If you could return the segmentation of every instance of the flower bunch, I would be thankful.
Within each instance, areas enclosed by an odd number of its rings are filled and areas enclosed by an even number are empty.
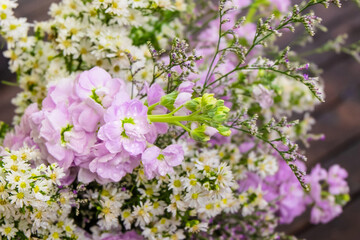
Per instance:
[[[158,102],[149,95],[148,102],[156,101],[149,107],[138,99],[131,99],[126,90],[126,84],[122,79],[113,78],[103,69],[96,67],[78,75],[75,80],[69,78],[49,88],[47,96],[42,103],[40,111],[35,104],[30,105],[22,119],[22,125],[17,128],[18,133],[5,136],[5,145],[13,146],[22,145],[18,142],[27,137],[32,146],[42,149],[42,157],[49,163],[55,163],[64,169],[68,177],[62,181],[70,184],[77,175],[80,182],[87,183],[96,180],[101,183],[120,181],[124,176],[142,163],[148,178],[165,175],[173,172],[173,167],[180,165],[183,160],[183,149],[178,144],[172,144],[163,149],[153,145],[159,134],[166,132],[169,124],[181,127],[188,131],[193,138],[197,139],[208,140],[207,131],[213,133],[218,132],[224,135],[230,135],[230,130],[221,124],[227,119],[228,108],[224,106],[223,101],[215,99],[212,95],[207,95],[187,101],[191,96],[181,97],[176,90],[172,94],[165,95],[160,87],[155,84],[147,90],[159,100]],[[174,103],[185,102],[174,110]],[[163,114],[152,114],[158,107]],[[174,115],[183,109],[184,115]],[[18,137],[20,132],[24,134],[23,138]],[[194,124],[199,127],[192,127]]]
[[[50,239],[58,239],[62,238],[75,239],[75,234],[77,227],[72,219],[68,217],[75,202],[74,195],[69,189],[63,189],[59,187],[60,181],[65,175],[62,168],[59,168],[57,164],[53,164],[46,166],[43,164],[36,164],[40,157],[40,152],[33,148],[24,147],[16,150],[3,149],[1,153],[0,167],[1,171],[0,176],[0,206],[1,212],[0,219],[0,229],[1,235],[9,239],[30,238],[33,234],[41,237],[50,236]],[[32,167],[35,163],[37,167]]]
[[[18,6],[16,1],[2,1],[0,28],[1,33],[7,41],[8,49],[3,54],[10,59],[10,70],[19,74],[18,84],[23,90],[12,102],[17,106],[16,113],[21,115],[30,103],[40,103],[46,95],[46,87],[49,82],[68,77],[72,73],[77,73],[95,66],[103,67],[115,77],[120,77],[128,81],[137,81],[130,72],[137,72],[143,81],[152,81],[152,63],[146,43],[151,39],[155,46],[164,47],[169,46],[169,38],[182,37],[182,25],[177,14],[186,10],[188,6],[184,0],[134,1],[81,1],[71,0],[52,4],[49,11],[52,20],[44,22],[28,23],[25,18],[16,18],[12,10]],[[31,30],[35,32],[34,36],[28,35]]]
[[[309,0],[294,6],[288,1],[252,1],[222,0],[216,5],[209,1],[173,0],[134,1],[122,0],[64,0],[50,7],[50,17],[48,21],[31,24],[14,16],[13,9],[18,6],[16,0],[2,0],[0,4],[0,32],[7,42],[8,50],[4,53],[10,60],[10,70],[17,73],[18,83],[22,90],[13,101],[17,107],[14,128],[9,130],[4,124],[0,124],[0,136],[2,140],[0,183],[0,235],[9,239],[136,239],[266,239],[292,238],[276,231],[277,225],[290,223],[308,207],[312,207],[311,223],[326,223],[341,213],[342,208],[349,200],[349,189],[346,182],[347,172],[338,165],[333,166],[327,171],[317,166],[306,176],[304,151],[298,146],[299,142],[306,146],[324,136],[310,132],[315,121],[309,113],[323,98],[323,85],[316,68],[288,47],[280,50],[275,41],[284,31],[293,30],[301,23],[312,37],[320,26],[322,20],[307,10],[317,4],[341,6],[339,1],[319,1]],[[341,39],[329,43],[318,52],[337,49]],[[358,50],[355,44],[340,49],[356,56]],[[287,121],[295,115],[303,120]]]

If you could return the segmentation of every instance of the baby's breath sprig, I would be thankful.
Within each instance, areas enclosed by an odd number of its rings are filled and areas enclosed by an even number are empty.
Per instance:
[[[182,40],[175,38],[172,43],[172,47],[169,53],[169,62],[170,63],[166,64],[159,59],[164,52],[166,52],[165,50],[161,50],[157,51],[152,45],[151,42],[148,42],[148,46],[154,63],[153,74],[153,78],[151,84],[155,83],[156,79],[163,77],[167,77],[167,83],[166,92],[169,93],[173,92],[191,73],[197,73],[196,66],[195,62],[201,59],[201,56],[198,56],[194,49],[190,54],[188,49],[189,47],[188,43],[184,40]],[[180,72],[175,70],[176,67],[181,69]]]
[[[298,65],[298,63],[291,63],[288,56],[290,51],[290,47],[286,47],[285,49],[274,62],[267,59],[262,58],[257,60],[254,64],[248,65],[246,69],[251,70],[264,70],[274,72],[288,77],[300,82],[306,86],[311,92],[319,101],[324,102],[324,98],[322,92],[318,86],[319,81],[317,77],[310,77],[306,74],[299,72],[302,70],[309,68],[309,64]]]
[[[329,3],[333,3],[339,7],[341,6],[338,1],[320,0],[310,0],[299,5],[301,6],[295,5],[292,12],[282,18],[278,24],[274,26],[274,22],[275,16],[273,15],[266,19],[259,19],[258,21],[256,33],[251,45],[248,49],[244,50],[244,47],[239,47],[240,56],[239,61],[235,67],[230,71],[218,77],[213,81],[209,83],[209,78],[213,75],[212,67],[212,63],[203,86],[202,92],[211,87],[218,86],[221,82],[225,80],[232,74],[236,72],[248,69],[249,65],[241,65],[244,63],[245,59],[257,45],[266,45],[268,39],[274,35],[281,36],[281,30],[288,29],[294,32],[296,23],[302,23],[309,35],[314,36],[316,27],[321,23],[321,19],[315,16],[313,12],[301,14],[311,7],[318,4],[323,4],[327,7]],[[312,78],[307,79],[306,77],[296,74],[290,74],[286,71],[281,71],[270,68],[266,70],[275,70],[282,74],[288,75],[292,78],[304,83],[317,97],[320,100],[322,100],[315,83],[318,79]],[[222,32],[221,28],[224,23],[222,18],[223,16],[220,4],[219,16],[220,15],[219,39],[218,44],[219,46],[221,38],[229,33],[226,34]],[[217,46],[213,60],[218,56],[219,50]]]
[[[257,117],[256,115],[251,118],[245,120],[240,118],[235,122],[228,126],[228,127],[248,134],[254,136],[260,140],[268,144],[284,159],[296,176],[304,190],[309,191],[309,186],[306,184],[304,179],[305,173],[293,163],[298,160],[305,161],[308,159],[304,155],[300,153],[298,145],[292,141],[289,138],[284,131],[284,128],[290,128],[300,123],[297,120],[295,121],[288,122],[286,117],[284,117],[279,121],[272,119],[260,127],[256,124]],[[278,136],[273,139],[269,139],[270,135],[274,135],[274,134]]]

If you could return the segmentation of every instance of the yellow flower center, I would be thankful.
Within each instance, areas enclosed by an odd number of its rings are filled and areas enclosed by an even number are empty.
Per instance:
[[[177,179],[177,180],[174,181],[174,186],[178,188],[180,188],[182,184],[181,185],[181,181]]]
[[[19,199],[23,199],[24,197],[24,193],[23,192],[19,192],[18,194],[17,192],[17,198]]]
[[[4,229],[5,233],[6,234],[8,235],[11,231],[13,229],[11,227],[7,227]]]

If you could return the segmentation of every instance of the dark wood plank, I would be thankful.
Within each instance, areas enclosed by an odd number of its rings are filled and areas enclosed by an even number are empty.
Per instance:
[[[358,197],[355,201],[345,207],[344,212],[340,216],[329,223],[324,225],[318,225],[299,235],[299,237],[304,238],[308,240],[358,240],[360,235],[360,229],[358,225],[360,221],[360,214],[358,214],[360,211],[360,198]]]
[[[347,181],[348,181],[352,198],[349,204],[352,204],[353,201],[357,201],[360,189],[360,174],[359,176],[360,163],[359,159],[360,153],[360,139],[358,139],[345,151],[335,156],[329,157],[328,161],[324,162],[323,167],[327,169],[334,164],[339,164],[348,171],[349,175]],[[285,231],[290,234],[294,234],[301,235],[302,232],[309,231],[313,228],[316,228],[320,225],[313,225],[309,223],[310,215],[308,210],[305,214],[299,217],[295,220],[293,224],[282,226],[279,230]],[[344,212],[350,211],[349,208],[345,208]],[[352,226],[355,228],[358,226],[354,225]],[[358,214],[354,212],[353,214]]]

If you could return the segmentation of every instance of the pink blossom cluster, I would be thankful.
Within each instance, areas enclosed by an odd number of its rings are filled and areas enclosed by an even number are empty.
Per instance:
[[[153,145],[158,135],[167,132],[167,123],[151,123],[148,119],[148,107],[138,99],[131,99],[128,93],[126,83],[121,79],[113,78],[103,69],[96,67],[78,75],[75,80],[70,78],[62,80],[56,84],[49,87],[47,96],[43,101],[40,110],[36,104],[30,105],[25,112],[20,124],[13,133],[9,133],[5,138],[4,145],[10,148],[19,148],[25,143],[29,146],[34,146],[40,149],[43,159],[50,163],[57,163],[69,174],[63,183],[72,182],[77,176],[79,181],[86,183],[96,180],[100,183],[117,182],[142,163],[147,177],[152,178],[159,175],[163,176],[174,171],[173,167],[178,165],[182,162],[184,153],[181,145],[173,144],[162,150]],[[146,89],[148,104],[153,104],[158,102],[164,93],[159,85],[154,84]],[[166,108],[159,106],[151,111],[158,114],[167,112]],[[180,102],[186,101],[192,95],[186,94]]]
[[[311,222],[315,224],[326,223],[330,221],[334,218],[338,216],[342,213],[342,207],[349,199],[349,189],[346,179],[348,175],[347,171],[336,164],[336,165],[331,166],[329,170],[327,171],[318,164],[313,168],[309,177],[309,182],[311,185],[311,191],[309,195],[309,203],[313,205],[311,212]]]
[[[239,192],[245,191],[251,187],[255,188],[260,187],[265,193],[264,197],[266,201],[275,203],[276,209],[273,209],[278,212],[280,224],[290,224],[296,217],[301,215],[305,211],[307,206],[312,206],[311,217],[310,221],[315,224],[326,223],[330,221],[342,213],[342,207],[348,200],[349,187],[345,179],[348,175],[346,170],[342,168],[338,165],[334,165],[327,171],[318,165],[312,169],[311,173],[307,176],[306,181],[310,184],[311,189],[308,195],[304,192],[297,179],[285,161],[280,158],[279,165],[279,170],[275,175],[266,177],[265,179],[261,179],[257,174],[248,172],[246,179],[239,182]],[[300,160],[295,163],[302,171],[307,170],[305,166]]]

